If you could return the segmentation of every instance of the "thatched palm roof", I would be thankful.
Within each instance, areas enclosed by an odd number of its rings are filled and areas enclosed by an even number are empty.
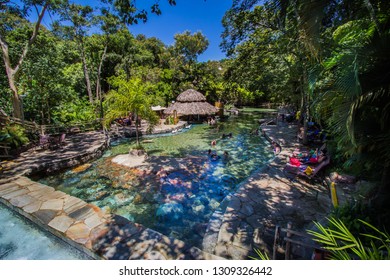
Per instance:
[[[206,101],[206,100],[205,96],[201,93],[193,89],[188,89],[180,94],[177,98],[176,101],[181,102],[199,102]]]
[[[215,107],[210,104],[206,102],[206,99],[204,95],[197,91],[192,89],[190,89],[181,93],[177,98],[175,103],[174,103],[165,110],[164,109],[164,114],[173,114],[174,110],[178,111],[177,112],[178,116],[189,115],[207,115],[216,113],[218,111]]]

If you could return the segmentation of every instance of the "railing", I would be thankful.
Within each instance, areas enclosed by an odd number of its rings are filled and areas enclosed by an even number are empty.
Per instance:
[[[293,246],[298,246],[311,249],[314,251],[320,252],[326,254],[327,251],[312,241],[312,236],[308,234],[292,230],[292,224],[290,221],[287,225],[287,228],[283,228],[279,226],[276,226],[275,231],[274,241],[273,248],[273,255],[272,257],[275,261],[278,249],[282,248],[284,249],[285,259],[287,260],[291,259],[292,252]],[[299,240],[295,238],[301,239]]]
[[[24,120],[23,122],[21,119],[5,116],[0,116],[0,128],[4,126],[9,123],[16,124],[20,125],[26,129],[26,131],[34,133],[39,133],[40,135],[47,134],[57,134],[62,133],[71,134],[81,132],[85,132],[95,130],[101,127],[101,119],[97,119],[93,121],[89,122],[81,122],[73,123],[70,125],[61,124],[47,125],[39,125],[34,122]]]
[[[27,121],[22,121],[21,119],[5,116],[0,115],[0,122],[1,126],[0,127],[2,127],[9,123],[17,124],[22,126],[28,131],[37,131],[39,128],[39,124],[38,126],[35,122]]]
[[[61,124],[59,125],[40,125],[40,134],[61,134],[59,133],[73,134],[81,132],[86,132],[95,130],[99,128],[101,128],[101,120],[99,119],[94,120],[96,121],[88,122],[83,122],[73,123],[70,125]]]

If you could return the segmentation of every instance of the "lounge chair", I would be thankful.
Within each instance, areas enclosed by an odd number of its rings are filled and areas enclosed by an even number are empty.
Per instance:
[[[310,152],[310,151],[314,151],[314,147],[313,149],[309,149],[305,147],[303,148],[298,148],[294,151],[293,152],[293,156],[296,157],[301,157],[298,155],[302,154],[308,156]],[[325,143],[327,142],[323,143],[321,147],[317,149],[318,154],[319,153],[326,154],[327,147]]]
[[[50,137],[50,148],[53,149],[61,147],[65,145],[65,142],[66,134],[64,133],[59,136]]]
[[[50,144],[50,139],[49,135],[41,135],[39,141],[39,147],[43,149],[45,149],[49,148]]]
[[[299,176],[311,179],[315,178],[319,171],[326,167],[330,162],[330,158],[328,155],[322,162],[315,166],[311,165],[305,166],[306,168],[309,167],[311,168],[312,172],[308,174],[303,170],[302,166],[296,166],[292,165],[289,163],[287,163],[283,171],[287,173],[293,174]]]

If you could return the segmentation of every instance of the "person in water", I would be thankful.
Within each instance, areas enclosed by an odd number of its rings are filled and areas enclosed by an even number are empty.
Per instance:
[[[226,151],[224,151],[223,156],[223,160],[225,161],[229,160],[229,153]]]

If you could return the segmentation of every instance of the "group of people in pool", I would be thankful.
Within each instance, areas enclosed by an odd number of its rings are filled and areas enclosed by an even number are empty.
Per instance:
[[[223,133],[221,137],[221,139],[230,138],[234,137],[233,136],[233,133],[231,132],[227,134]],[[217,139],[211,141],[211,146],[215,146],[217,143]]]
[[[221,158],[216,152],[216,151],[213,152],[210,148],[208,151],[208,155],[210,159],[210,160],[215,161],[221,159]],[[233,133],[231,132],[227,134],[223,133],[220,139],[231,138],[233,137]],[[225,152],[224,150],[222,158],[224,161],[228,161],[229,159],[229,154],[226,150]],[[217,139],[211,141],[211,146],[214,147],[215,147],[217,143]]]
[[[216,161],[222,158],[221,157],[221,156],[218,155],[216,151],[212,151],[210,148],[208,151],[208,156],[212,161]],[[228,151],[224,151],[223,154],[222,159],[225,161],[227,161],[229,159],[229,155]]]

